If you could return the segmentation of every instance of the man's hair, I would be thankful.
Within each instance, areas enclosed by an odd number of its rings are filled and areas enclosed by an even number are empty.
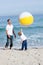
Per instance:
[[[11,20],[9,19],[6,21],[9,22]]]

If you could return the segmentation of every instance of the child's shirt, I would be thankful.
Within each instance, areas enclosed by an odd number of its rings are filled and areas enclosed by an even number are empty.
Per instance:
[[[20,35],[21,41],[27,40],[27,38],[23,33],[23,31],[21,37]]]

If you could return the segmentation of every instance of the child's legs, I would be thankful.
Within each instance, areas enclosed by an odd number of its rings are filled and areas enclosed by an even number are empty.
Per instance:
[[[27,40],[25,40],[25,50],[27,50]]]
[[[25,45],[24,41],[22,42],[22,46],[21,50],[23,50]]]

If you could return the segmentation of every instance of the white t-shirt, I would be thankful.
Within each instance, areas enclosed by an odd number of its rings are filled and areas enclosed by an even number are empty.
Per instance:
[[[12,25],[7,25],[6,28],[7,32],[8,30],[8,35],[13,35],[13,25],[11,24]]]
[[[21,37],[20,35],[21,41],[27,40],[27,38],[23,33],[23,31]]]

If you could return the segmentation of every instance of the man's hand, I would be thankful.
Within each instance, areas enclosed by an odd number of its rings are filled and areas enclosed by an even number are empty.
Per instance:
[[[10,38],[10,35],[8,35],[8,38]]]

